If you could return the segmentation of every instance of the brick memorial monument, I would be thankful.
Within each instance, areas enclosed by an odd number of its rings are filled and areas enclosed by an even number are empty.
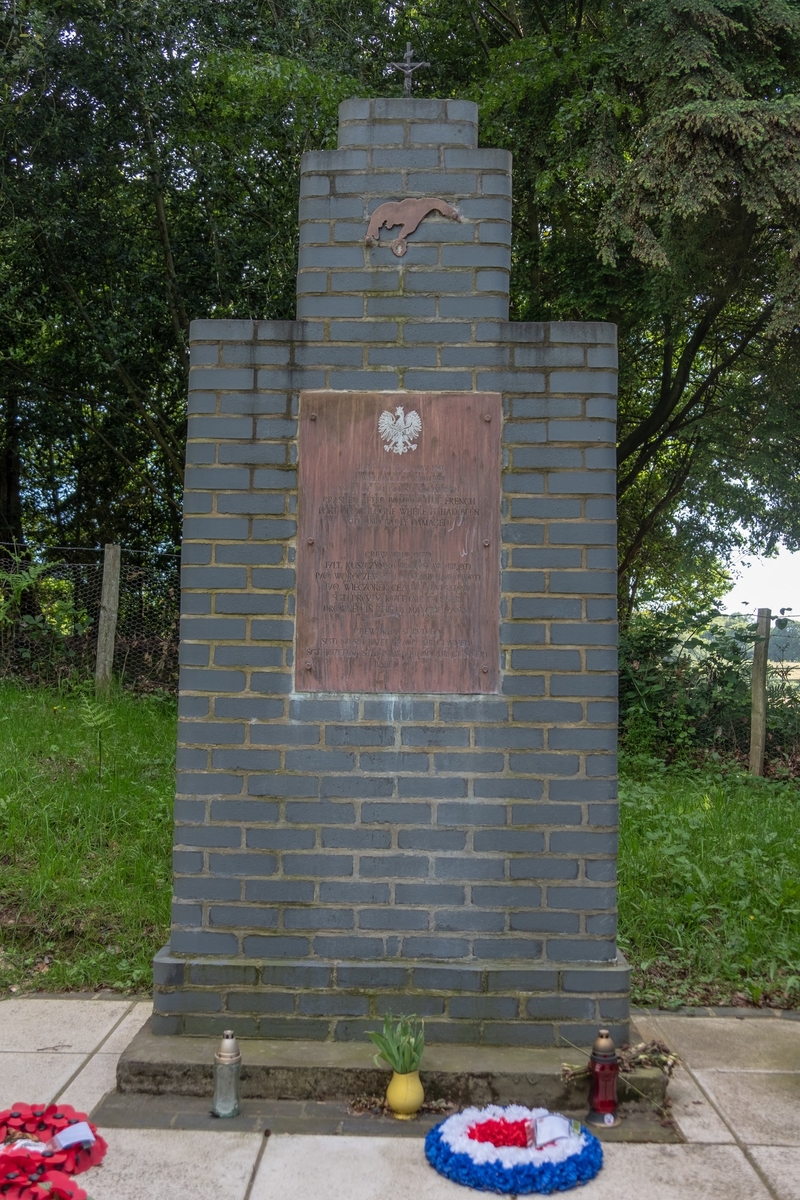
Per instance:
[[[296,321],[200,320],[193,324],[183,549],[182,662],[171,939],[155,959],[155,1033],[211,1034],[230,1026],[246,1037],[360,1041],[386,1010],[424,1015],[428,1041],[528,1046],[591,1042],[601,1021],[620,1039],[628,1032],[628,968],[616,949],[615,328],[605,323],[516,323],[508,320],[511,225],[511,157],[506,151],[477,148],[477,107],[469,102],[411,99],[347,100],[340,108],[339,150],[306,153],[302,160]]]

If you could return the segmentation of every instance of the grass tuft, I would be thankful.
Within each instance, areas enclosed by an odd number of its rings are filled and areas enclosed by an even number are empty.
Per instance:
[[[76,691],[52,692],[0,681],[0,988],[150,990],[152,954],[168,941],[171,880],[170,864],[176,711],[171,697],[118,695],[102,705]],[[800,1003],[800,788],[794,781],[754,780],[732,764],[665,764],[656,757],[627,754],[621,763],[620,944],[633,966],[633,1001],[646,1005],[715,1004],[769,1004],[796,1008]]]
[[[769,1004],[794,1008],[800,1001],[800,787],[794,782],[755,779],[731,764],[713,763],[700,767],[678,762],[669,766],[648,755],[627,755],[621,763],[620,926],[620,945],[634,966],[633,1000],[640,1004],[672,1007],[684,1004]]]
[[[35,987],[57,990],[106,987],[122,990],[149,990],[152,981],[151,956],[168,940],[171,881],[170,855],[174,786],[175,702],[162,695],[135,698],[122,693],[100,704],[77,692],[28,689],[0,680],[0,987]]]

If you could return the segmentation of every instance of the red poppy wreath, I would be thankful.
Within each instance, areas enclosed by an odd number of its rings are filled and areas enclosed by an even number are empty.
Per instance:
[[[18,1103],[0,1113],[0,1197],[4,1200],[88,1200],[87,1194],[70,1176],[80,1174],[101,1162],[107,1150],[107,1144],[84,1114],[77,1112],[69,1105],[31,1105]]]

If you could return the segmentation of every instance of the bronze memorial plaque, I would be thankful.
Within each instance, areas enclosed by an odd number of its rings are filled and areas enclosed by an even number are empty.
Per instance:
[[[499,676],[500,524],[502,407],[499,393],[349,393],[306,390],[300,399],[297,595],[296,690],[304,692],[483,693],[497,691]]]

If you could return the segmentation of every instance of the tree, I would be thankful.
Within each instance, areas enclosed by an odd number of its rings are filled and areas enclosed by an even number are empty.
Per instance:
[[[720,590],[719,560],[745,539],[758,548],[799,543],[797,479],[799,437],[797,291],[800,220],[800,104],[795,97],[800,21],[796,4],[751,0],[650,0],[621,7],[604,4],[551,5],[476,3],[473,10],[505,45],[486,53],[494,68],[483,94],[493,136],[516,150],[517,229],[514,294],[519,317],[610,318],[620,326],[621,373],[619,467],[622,596],[629,610],[641,588],[664,588],[678,568],[685,579]]]
[[[298,158],[303,149],[334,144],[337,102],[347,94],[400,94],[400,78],[384,69],[409,39],[434,68],[419,75],[418,94],[471,95],[481,103],[481,139],[515,152],[512,314],[519,319],[607,319],[619,325],[621,361],[619,464],[622,594],[626,611],[644,596],[668,592],[677,576],[685,593],[719,593],[725,561],[739,543],[756,550],[800,543],[797,269],[800,198],[797,0],[466,0],[387,3],[381,0],[51,0],[0,0],[3,33],[0,191],[3,285],[0,318],[3,376],[0,443],[9,481],[0,492],[0,521],[7,532],[24,526],[45,538],[152,543],[176,540],[184,415],[187,318],[191,316],[293,316]]]
[[[23,463],[23,473],[8,470],[0,497],[0,520],[6,540],[20,540],[23,502],[28,529],[50,541],[123,541],[148,545],[176,542],[179,533],[190,315],[293,316],[299,155],[335,137],[337,102],[352,89],[352,82],[271,51],[275,22],[264,22],[257,4],[195,5],[183,1],[107,4],[100,0],[68,0],[54,4],[6,3],[2,11],[6,51],[3,63],[2,257],[8,286],[0,310],[3,365],[3,452],[8,464]]]

